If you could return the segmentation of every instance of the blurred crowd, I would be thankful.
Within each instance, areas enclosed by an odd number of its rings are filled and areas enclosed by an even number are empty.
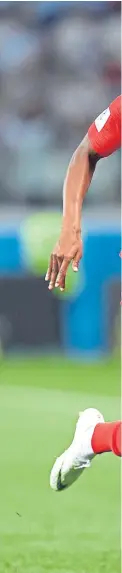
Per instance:
[[[121,22],[120,18],[121,2],[84,1],[80,2],[6,2],[0,2],[0,200],[4,203],[9,203],[50,205],[61,204],[62,198],[62,185],[67,166],[72,153],[85,134],[91,121],[120,93],[121,77]],[[110,160],[104,160],[104,168],[100,162],[91,190],[85,202],[120,201],[120,156],[118,151]]]

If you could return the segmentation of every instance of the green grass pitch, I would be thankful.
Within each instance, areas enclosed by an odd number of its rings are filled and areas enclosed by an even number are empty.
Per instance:
[[[49,476],[51,467],[54,460],[69,444],[72,438],[78,411],[90,406],[99,407],[108,420],[120,418],[120,370],[119,361],[85,365],[55,358],[8,359],[1,358],[0,365],[0,573],[120,573],[120,461],[111,454],[106,454],[95,459],[91,468],[68,490],[58,493],[51,491],[49,484]]]

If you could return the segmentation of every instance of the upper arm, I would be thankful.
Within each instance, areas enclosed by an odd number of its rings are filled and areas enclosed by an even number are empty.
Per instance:
[[[98,158],[108,156],[119,148],[121,144],[121,96],[115,99],[106,110],[98,116],[94,122],[90,127],[88,131],[88,135],[91,147],[94,152],[98,154]]]

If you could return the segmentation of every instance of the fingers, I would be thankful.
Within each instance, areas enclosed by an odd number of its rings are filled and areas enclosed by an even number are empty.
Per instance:
[[[49,290],[52,290],[55,286],[56,279],[58,274],[58,262],[57,257],[56,255],[52,255],[51,257],[52,261],[51,266],[50,278],[49,279],[50,281],[49,286]]]
[[[65,288],[65,279],[68,267],[70,263],[70,259],[66,257],[64,257],[63,261],[60,268],[56,281],[55,286],[60,288],[60,289],[62,292]]]
[[[59,286],[61,292],[62,290],[62,293],[65,289],[65,282],[66,276],[63,276],[63,274],[60,282],[59,285],[58,285],[57,284],[58,276],[56,282],[56,283],[55,287],[56,286],[57,289],[57,285],[58,287]]]
[[[81,247],[78,251],[73,260],[72,264],[72,268],[74,272],[78,272],[79,265],[82,255],[82,245]]]
[[[50,281],[50,284],[54,282],[54,277],[55,279],[58,273],[58,266],[56,260],[56,256],[52,254],[50,258],[49,266],[45,277],[45,281]]]
[[[52,290],[55,286],[56,281],[63,259],[62,257],[57,257],[56,255],[52,254],[50,258],[50,261],[48,269],[45,277],[45,281],[49,281],[49,290]],[[63,283],[63,290],[65,287],[65,283]]]
[[[48,268],[45,278],[45,281],[50,281],[52,269],[53,261],[52,259],[53,255],[51,255]]]

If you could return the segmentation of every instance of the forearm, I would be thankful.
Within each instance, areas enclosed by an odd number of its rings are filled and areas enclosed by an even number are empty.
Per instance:
[[[63,222],[68,222],[74,225],[75,229],[79,230],[81,222],[81,213],[83,201],[86,193],[89,187],[94,171],[96,163],[96,157],[93,151],[93,157],[90,151],[90,147],[87,135],[83,141],[77,149],[74,154],[69,165],[66,177],[64,182],[63,195]]]

